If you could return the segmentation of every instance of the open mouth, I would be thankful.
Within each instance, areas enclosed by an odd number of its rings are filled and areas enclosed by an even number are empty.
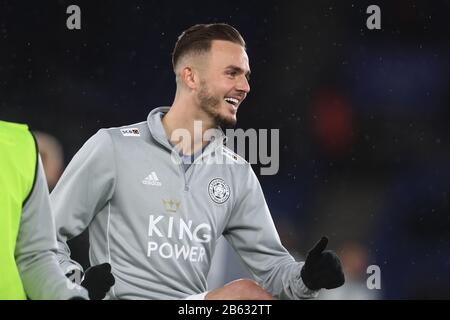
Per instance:
[[[228,103],[234,106],[237,106],[239,104],[239,100],[235,98],[230,97],[226,97],[224,100]]]

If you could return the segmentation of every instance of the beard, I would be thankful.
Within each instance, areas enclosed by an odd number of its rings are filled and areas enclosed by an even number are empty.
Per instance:
[[[220,108],[222,101],[222,99],[210,93],[210,92],[205,81],[200,82],[201,87],[198,94],[198,98],[200,103],[200,108],[208,115],[212,118],[216,127],[219,126],[223,128],[234,128],[236,124],[236,119],[233,117],[226,117],[220,113]]]

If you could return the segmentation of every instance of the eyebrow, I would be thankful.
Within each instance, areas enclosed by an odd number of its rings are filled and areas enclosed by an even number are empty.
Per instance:
[[[241,74],[244,73],[245,73],[245,75],[248,81],[250,79],[251,71],[249,70],[246,72],[241,68],[237,66],[233,65],[230,65],[225,68],[225,69],[230,70],[230,69],[236,72]]]

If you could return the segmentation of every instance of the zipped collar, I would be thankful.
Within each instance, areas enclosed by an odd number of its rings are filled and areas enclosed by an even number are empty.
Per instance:
[[[151,134],[153,138],[166,148],[171,151],[173,150],[161,121],[162,117],[169,111],[170,107],[159,107],[152,110],[149,114],[147,120],[147,124],[149,128]],[[202,158],[209,155],[219,147],[223,146],[227,138],[223,131],[220,127],[217,127],[218,131],[218,136],[215,137],[204,150],[202,154],[199,158]]]

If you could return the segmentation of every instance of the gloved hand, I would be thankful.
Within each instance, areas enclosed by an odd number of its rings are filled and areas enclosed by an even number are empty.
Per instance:
[[[90,267],[85,271],[84,278],[81,284],[84,288],[86,288],[89,294],[89,298],[92,300],[100,300],[104,298],[106,294],[115,283],[114,277],[111,272],[111,267],[109,263],[105,263]]]
[[[345,278],[342,269],[341,263],[337,255],[333,251],[327,250],[324,251],[328,242],[328,237],[322,237],[320,241],[309,251],[304,265],[301,271],[301,277],[305,285],[311,290],[318,290],[322,288],[329,289],[333,289],[341,286],[345,283]]]

